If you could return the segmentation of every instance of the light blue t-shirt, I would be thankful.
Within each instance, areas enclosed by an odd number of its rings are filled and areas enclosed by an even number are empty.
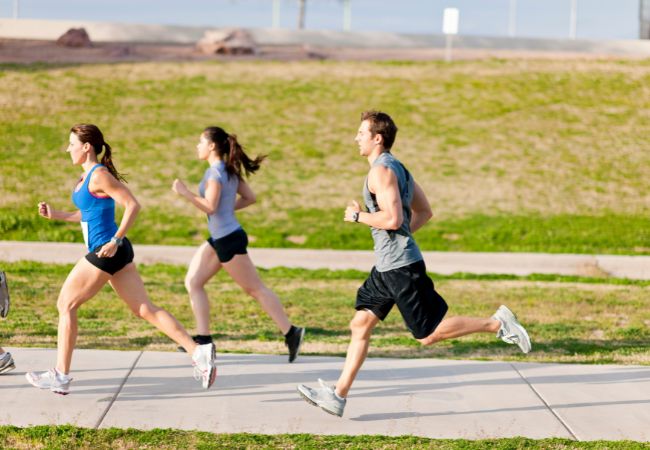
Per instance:
[[[208,226],[210,234],[213,239],[218,239],[227,235],[241,228],[241,227],[234,214],[234,209],[239,181],[238,176],[227,174],[224,161],[219,161],[211,166],[206,170],[203,178],[199,186],[199,192],[200,196],[205,198],[205,191],[208,180],[214,180],[221,185],[221,191],[217,209],[213,214],[208,215]]]

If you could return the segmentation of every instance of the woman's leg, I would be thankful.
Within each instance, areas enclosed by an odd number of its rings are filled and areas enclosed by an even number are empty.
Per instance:
[[[210,311],[209,300],[205,288],[206,283],[218,272],[221,266],[215,251],[208,242],[204,242],[196,251],[189,265],[185,280],[185,286],[189,294],[192,308],[196,323],[196,330],[198,335],[210,335]]]
[[[96,294],[106,283],[110,278],[110,274],[102,271],[82,257],[70,272],[61,289],[57,302],[59,317],[57,343],[57,369],[60,373],[68,374],[70,369],[72,354],[75,346],[78,333],[77,320],[77,309]]]
[[[191,356],[197,345],[182,326],[170,313],[163,309],[154,305],[150,300],[147,294],[142,280],[134,263],[129,263],[124,268],[119,271],[110,279],[110,283],[114,290],[125,302],[136,316],[144,319],[150,323],[184,348]]]
[[[265,311],[272,319],[276,324],[285,336],[290,329],[291,324],[277,295],[266,287],[261,280],[248,254],[234,255],[233,259],[226,263],[222,263],[224,268],[236,283],[242,287],[246,292],[257,300]]]

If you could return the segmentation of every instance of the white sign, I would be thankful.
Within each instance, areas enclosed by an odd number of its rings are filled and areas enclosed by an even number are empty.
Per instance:
[[[459,18],[459,10],[456,8],[445,8],[443,15],[443,34],[452,35],[458,34]]]

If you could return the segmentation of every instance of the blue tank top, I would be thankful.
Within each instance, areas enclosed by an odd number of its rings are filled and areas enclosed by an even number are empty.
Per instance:
[[[218,239],[227,235],[241,228],[241,226],[235,217],[234,210],[239,182],[238,176],[228,174],[223,161],[219,161],[207,169],[199,186],[199,192],[200,196],[205,198],[205,193],[206,185],[208,180],[213,180],[217,182],[221,185],[221,190],[217,210],[212,214],[208,215],[208,226],[210,234],[213,239]]]
[[[117,233],[118,228],[115,222],[115,201],[110,197],[100,197],[93,194],[89,191],[88,186],[89,182],[94,171],[99,167],[105,167],[98,163],[88,172],[82,184],[77,191],[73,189],[72,200],[75,205],[81,212],[81,225],[85,243],[89,251],[93,251],[110,240]]]

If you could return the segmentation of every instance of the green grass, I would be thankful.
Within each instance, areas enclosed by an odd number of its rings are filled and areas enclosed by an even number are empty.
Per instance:
[[[449,315],[488,317],[502,302],[515,311],[532,336],[534,351],[528,355],[521,354],[516,347],[503,344],[491,334],[476,334],[423,348],[409,335],[396,309],[373,333],[370,356],[408,357],[584,363],[650,364],[650,302],[648,298],[648,282],[639,281],[534,275],[529,277],[459,275],[433,277],[437,288],[450,305]],[[352,316],[356,291],[367,274],[356,271],[335,272],[279,268],[261,271],[262,278],[281,298],[290,318],[309,329],[303,349],[303,354],[344,355],[349,341],[348,323]],[[12,308],[10,317],[0,324],[0,345],[51,347],[56,346],[57,320],[56,300],[60,287],[72,266],[22,262],[2,264],[0,268],[7,272],[12,294]],[[255,301],[245,295],[226,274],[220,273],[206,286],[211,300],[212,331],[221,352],[285,353],[279,331]],[[146,322],[136,319],[107,286],[79,310],[79,348],[174,350],[176,345]],[[183,283],[185,267],[157,264],[140,266],[140,270],[150,296],[155,303],[167,309],[192,331],[194,322]]]
[[[578,442],[565,439],[531,439],[518,437],[514,438],[473,440],[457,439],[433,439],[409,436],[392,437],[377,435],[344,436],[336,435],[283,434],[277,435],[245,434],[215,434],[206,432],[159,429],[144,431],[133,429],[120,429],[112,428],[96,430],[70,426],[39,426],[22,428],[11,426],[0,426],[0,445],[4,448],[55,449],[73,448],[112,449],[174,449],[178,448],[199,449],[321,449],[326,448],[349,449],[416,449],[465,450],[469,449],[484,450],[561,450],[582,449],[605,450],[640,450],[650,448],[650,444],[631,441],[596,441]]]
[[[549,217],[514,215],[495,217],[484,215],[473,215],[469,217],[433,221],[415,235],[418,243],[423,250],[452,251],[497,251],[606,254],[650,254],[650,216],[613,215],[600,217],[566,215]],[[369,228],[342,223],[340,210],[285,210],[286,218],[262,221],[254,214],[240,213],[240,219],[254,245],[260,247],[370,249],[372,245]],[[6,240],[45,240],[77,242],[82,239],[78,224],[44,220],[35,215],[35,208],[27,209],[0,208],[0,234]],[[143,213],[129,235],[131,240],[140,244],[158,244],[181,245],[201,242],[207,237],[202,217],[197,220],[183,216],[170,221],[157,211]]]
[[[649,144],[645,137],[650,131],[646,106],[650,101],[650,65],[647,61],[485,60],[444,64],[436,62],[313,62],[153,63],[97,65],[0,65],[0,167],[0,235],[3,239],[80,241],[76,225],[48,223],[36,217],[36,202],[47,199],[57,209],[71,209],[70,190],[80,171],[63,151],[70,125],[83,121],[98,123],[114,149],[117,164],[144,207],[130,235],[136,243],[193,244],[205,238],[205,218],[169,190],[175,176],[196,185],[205,167],[193,158],[198,133],[207,125],[217,123],[238,134],[252,154],[270,154],[260,173],[251,180],[260,202],[239,215],[258,246],[369,249],[369,232],[362,227],[343,223],[341,217],[348,200],[359,196],[367,165],[353,143],[360,111],[372,107],[389,111],[400,129],[394,151],[425,189],[436,213],[433,222],[418,233],[419,244],[427,250],[532,251],[628,254],[650,254]]]

